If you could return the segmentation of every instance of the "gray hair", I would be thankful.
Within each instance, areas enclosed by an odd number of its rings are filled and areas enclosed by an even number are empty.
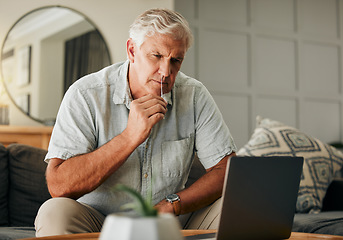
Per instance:
[[[146,36],[150,37],[157,33],[159,34],[172,36],[176,40],[186,39],[186,43],[187,49],[192,45],[193,41],[193,36],[188,24],[187,20],[180,14],[174,11],[167,9],[157,9],[148,10],[136,18],[136,19],[130,27],[129,32],[130,37],[137,45],[139,48],[143,43]]]

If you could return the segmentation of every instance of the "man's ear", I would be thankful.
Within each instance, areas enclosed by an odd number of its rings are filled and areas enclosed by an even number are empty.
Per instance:
[[[135,43],[130,37],[127,41],[126,45],[127,49],[127,54],[128,58],[132,64],[133,62],[134,64],[134,60],[136,45]]]

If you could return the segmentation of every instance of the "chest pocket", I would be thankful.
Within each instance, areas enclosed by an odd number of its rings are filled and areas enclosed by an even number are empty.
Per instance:
[[[194,136],[176,141],[167,141],[162,144],[162,166],[163,176],[168,177],[180,177],[187,178],[188,176],[189,170],[192,163],[192,159],[194,144]]]

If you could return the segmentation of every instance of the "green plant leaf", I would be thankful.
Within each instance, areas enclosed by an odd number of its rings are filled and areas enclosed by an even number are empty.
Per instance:
[[[146,216],[144,217],[151,216],[157,216],[158,212],[157,213],[157,209],[153,208],[151,196],[149,199],[145,200],[140,193],[139,193],[135,190],[125,185],[121,184],[117,184],[115,187],[115,191],[122,191],[128,194],[133,198],[134,202],[126,204],[122,207],[125,209],[131,209],[141,216]]]

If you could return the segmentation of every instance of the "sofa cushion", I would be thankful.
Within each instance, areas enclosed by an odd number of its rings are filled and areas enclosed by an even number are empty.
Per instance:
[[[20,144],[13,144],[8,147],[9,159],[9,173],[10,177],[9,202],[9,222],[10,226],[26,226],[33,227],[35,217],[39,208],[43,202],[50,198],[50,195],[47,189],[45,177],[45,171],[47,164],[43,161],[47,151],[42,149]]]
[[[1,227],[0,230],[0,240],[11,240],[27,238],[34,238],[35,236],[35,231],[34,227]]]
[[[320,212],[322,206],[322,202],[327,190],[335,175],[341,170],[343,163],[343,153],[315,138],[311,137],[296,129],[274,120],[257,117],[257,126],[249,142],[241,149],[237,153],[237,155],[270,156],[276,155],[287,156],[300,156],[304,157],[304,163],[296,209],[297,212],[305,213],[309,212],[314,213]]]
[[[189,174],[188,179],[186,183],[186,188],[190,186],[195,182],[202,176],[206,173],[206,171],[202,164],[196,154],[194,157],[194,158],[191,169]]]
[[[331,211],[329,212],[322,212],[318,214],[307,214],[301,213],[295,214],[293,226],[292,231],[297,232],[301,232],[321,234],[338,235],[343,236],[343,211]]]
[[[6,148],[1,144],[0,145],[0,195],[0,226],[8,226],[8,206],[7,202],[8,196],[8,153]]]

